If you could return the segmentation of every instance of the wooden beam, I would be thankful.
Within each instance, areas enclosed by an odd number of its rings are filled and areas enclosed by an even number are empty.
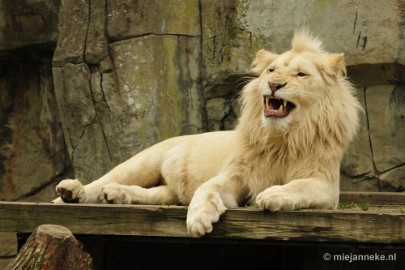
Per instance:
[[[366,203],[369,203],[377,205],[401,205],[405,208],[405,192],[400,193],[400,192],[395,193],[393,192],[342,192],[340,195],[340,202]]]
[[[405,244],[405,194],[400,194],[394,205],[381,204],[382,197],[377,195],[379,204],[375,204],[368,196],[352,195],[348,198],[366,198],[370,205],[369,210],[363,211],[356,206],[349,209],[325,210],[305,210],[273,213],[255,208],[240,208],[228,210],[214,226],[214,232],[205,237],[210,238],[235,239],[318,241]],[[150,206],[128,205],[83,204],[65,204],[0,202],[0,231],[9,232],[31,233],[36,227],[42,224],[57,224],[67,227],[75,234],[98,235],[115,235],[169,237],[177,237],[188,238],[185,221],[188,208],[180,206]],[[397,195],[388,194],[392,197]]]

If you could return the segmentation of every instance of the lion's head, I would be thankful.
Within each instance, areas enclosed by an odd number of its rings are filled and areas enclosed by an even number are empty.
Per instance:
[[[258,51],[253,64],[253,71],[258,77],[250,82],[244,89],[242,95],[242,114],[239,122],[238,129],[247,134],[251,143],[268,145],[269,140],[274,141],[274,138],[279,137],[288,142],[303,149],[307,147],[314,147],[317,142],[327,146],[344,148],[352,138],[358,125],[358,111],[362,108],[354,95],[354,89],[346,78],[344,55],[328,53],[323,49],[322,44],[318,39],[313,37],[306,31],[300,31],[296,33],[292,41],[292,49],[281,54],[276,54],[263,50]]]

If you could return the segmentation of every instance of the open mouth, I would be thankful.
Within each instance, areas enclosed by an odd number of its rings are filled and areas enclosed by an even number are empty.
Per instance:
[[[265,97],[264,95],[264,115],[266,118],[270,117],[283,118],[289,115],[291,111],[291,110],[295,108],[294,104],[286,100],[271,96],[266,95]]]

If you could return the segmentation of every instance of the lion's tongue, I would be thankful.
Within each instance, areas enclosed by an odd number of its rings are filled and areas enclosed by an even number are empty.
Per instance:
[[[265,107],[264,111],[265,117],[275,117],[282,118],[288,116],[289,112],[289,109],[286,101],[281,99],[271,98],[269,96],[265,96],[264,99]]]

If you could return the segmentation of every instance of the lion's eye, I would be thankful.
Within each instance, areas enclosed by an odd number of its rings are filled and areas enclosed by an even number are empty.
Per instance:
[[[268,71],[269,73],[274,72],[274,68],[269,68]]]
[[[307,75],[307,74],[302,72],[298,72],[297,75],[297,76],[302,77],[308,76]]]

